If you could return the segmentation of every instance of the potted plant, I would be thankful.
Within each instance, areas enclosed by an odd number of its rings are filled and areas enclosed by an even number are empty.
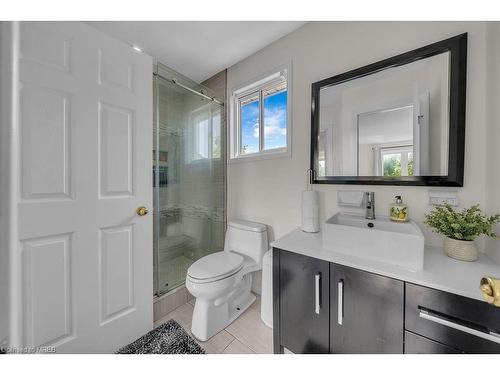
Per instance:
[[[478,204],[474,205],[459,212],[455,211],[448,203],[435,208],[431,213],[425,215],[425,219],[424,223],[431,228],[434,232],[442,234],[446,236],[444,240],[444,250],[447,255],[452,258],[464,261],[474,261],[478,259],[478,254],[474,239],[481,235],[486,235],[492,237],[497,237],[493,230],[493,226],[500,221],[500,215],[489,216],[484,215]]]

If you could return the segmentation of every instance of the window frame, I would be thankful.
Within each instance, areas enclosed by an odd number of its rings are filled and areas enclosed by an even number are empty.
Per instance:
[[[292,113],[291,109],[292,97],[291,77],[292,77],[291,63],[276,68],[232,90],[230,97],[230,125],[228,129],[229,150],[228,155],[228,163],[238,162],[251,160],[266,159],[277,157],[291,157],[292,131]],[[286,82],[287,101],[286,104],[286,146],[278,148],[264,149],[265,145],[264,126],[264,100],[263,91],[283,82]],[[240,103],[241,99],[258,93],[259,107],[259,151],[247,154],[241,154],[241,142]]]
[[[400,145],[396,146],[384,146],[380,147],[380,158],[381,170],[383,174],[384,168],[384,156],[387,155],[399,154],[400,156],[401,169],[402,175],[397,177],[408,177],[408,167],[409,161],[408,154],[414,154],[414,145]],[[402,174],[404,170],[406,174]],[[388,177],[387,175],[383,177]]]

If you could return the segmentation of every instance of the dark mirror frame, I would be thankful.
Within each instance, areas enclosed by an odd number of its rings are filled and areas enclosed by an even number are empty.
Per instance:
[[[312,84],[311,131],[311,144],[310,167],[313,171],[311,183],[320,184],[340,184],[418,186],[463,186],[464,168],[465,134],[466,104],[467,45],[467,32],[448,39],[441,41],[353,70],[316,82]],[[317,177],[315,170],[315,162],[319,156],[317,147],[319,128],[320,89],[339,84],[385,70],[389,68],[396,67],[446,52],[450,52],[449,121],[449,151],[448,176],[414,176],[394,177],[372,176],[331,176]]]

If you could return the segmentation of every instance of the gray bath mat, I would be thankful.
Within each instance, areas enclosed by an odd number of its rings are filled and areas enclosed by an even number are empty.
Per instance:
[[[132,343],[118,350],[116,354],[204,354],[205,352],[195,340],[187,334],[183,328],[174,320],[171,320],[159,326],[141,337]]]

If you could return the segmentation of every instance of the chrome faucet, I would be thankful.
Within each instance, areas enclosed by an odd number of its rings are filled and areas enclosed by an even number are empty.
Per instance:
[[[366,213],[365,218],[373,220],[376,219],[375,214],[375,193],[373,192],[366,192]]]

